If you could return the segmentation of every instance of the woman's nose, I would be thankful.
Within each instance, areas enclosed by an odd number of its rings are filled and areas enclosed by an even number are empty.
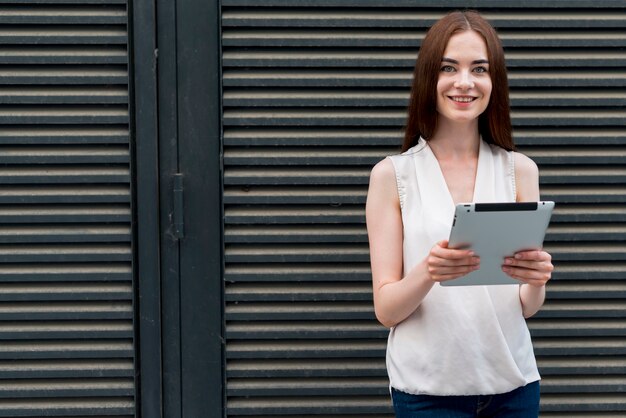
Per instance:
[[[456,88],[465,89],[473,88],[474,84],[470,73],[466,71],[459,71],[457,80],[455,82],[455,86]]]

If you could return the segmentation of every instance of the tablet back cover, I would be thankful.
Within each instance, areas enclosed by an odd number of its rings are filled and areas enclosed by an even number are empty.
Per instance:
[[[456,206],[455,216],[449,240],[449,248],[470,248],[480,257],[481,263],[480,269],[458,279],[442,282],[442,286],[513,284],[521,283],[502,272],[502,267],[505,257],[510,256],[519,251],[542,248],[545,235],[555,202],[538,202],[506,203],[482,203],[460,204]]]

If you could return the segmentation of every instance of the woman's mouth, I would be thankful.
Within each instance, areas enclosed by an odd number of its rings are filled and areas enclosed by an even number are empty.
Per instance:
[[[475,98],[477,97],[467,96],[449,96],[450,99],[456,102],[461,103],[469,103],[477,99]]]

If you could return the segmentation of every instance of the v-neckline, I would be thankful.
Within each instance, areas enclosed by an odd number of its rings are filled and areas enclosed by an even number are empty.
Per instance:
[[[428,148],[430,157],[434,160],[435,165],[439,182],[443,186],[442,189],[444,190],[451,207],[455,207],[459,203],[467,203],[476,202],[478,195],[478,190],[480,182],[479,180],[484,176],[481,168],[485,164],[481,164],[481,160],[484,160],[485,153],[483,149],[483,143],[482,139],[479,139],[479,147],[477,163],[474,179],[474,186],[472,192],[472,198],[471,202],[455,202],[438,159],[426,140],[426,147]]]

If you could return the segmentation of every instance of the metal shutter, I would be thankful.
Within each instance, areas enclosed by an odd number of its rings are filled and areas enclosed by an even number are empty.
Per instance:
[[[127,45],[127,9],[125,0],[0,1],[0,366],[0,416],[134,416],[133,276],[131,266],[131,214]]]
[[[504,42],[509,69],[515,139],[521,150],[540,164],[542,198],[556,200],[557,206],[546,244],[557,265],[544,310],[529,322],[542,375],[542,417],[626,417],[626,243],[626,168],[626,7],[623,1],[392,1],[222,0],[223,49],[226,370],[228,417],[321,416],[391,416],[384,359],[387,331],[377,324],[373,315],[364,210],[369,171],[379,159],[398,151],[416,50],[427,28],[451,8],[476,7],[495,24]]]

